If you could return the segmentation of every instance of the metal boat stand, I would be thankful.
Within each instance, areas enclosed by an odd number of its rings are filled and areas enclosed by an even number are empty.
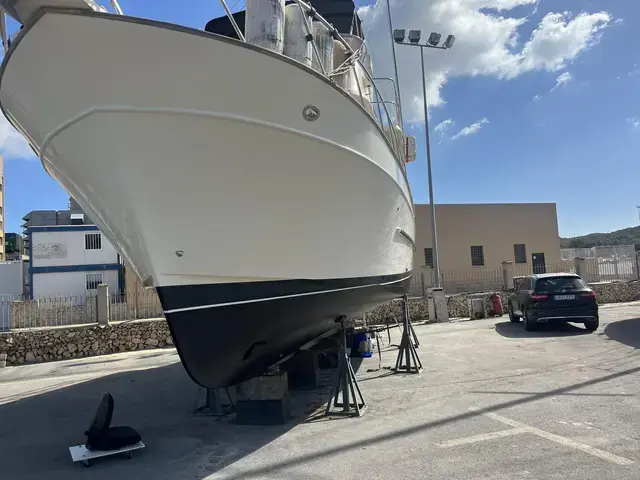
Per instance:
[[[395,316],[393,317],[387,317],[385,320],[386,329],[388,338],[388,342],[389,346],[398,346],[391,343],[390,322],[392,319],[399,328],[400,325]],[[416,333],[413,326],[410,321],[410,328],[414,343],[414,346],[416,349],[420,347],[420,343]],[[404,297],[399,300],[403,301]]]
[[[414,342],[414,346],[416,349],[420,347],[420,343],[418,339],[417,335],[415,332],[415,330],[411,321],[409,319],[409,324],[412,336]],[[407,307],[407,317],[408,315],[408,305]]]
[[[403,328],[402,337],[394,371],[397,373],[421,373],[423,369],[422,364],[416,350],[416,344],[418,344],[417,337],[410,320],[408,305],[408,299],[406,295],[402,297]]]
[[[197,416],[223,416],[233,412],[236,409],[228,388],[205,388],[199,386],[196,395],[196,401],[201,390],[205,389],[205,404],[195,409],[193,414]],[[223,391],[226,395],[228,402],[223,401],[222,395]]]
[[[361,416],[365,413],[367,406],[359,386],[349,357],[347,353],[346,342],[345,316],[340,316],[336,320],[340,325],[338,341],[339,341],[338,365],[336,373],[337,373],[331,396],[327,404],[325,415]],[[341,411],[332,411],[332,407],[337,408],[342,408]],[[338,401],[340,393],[342,391],[342,402]]]

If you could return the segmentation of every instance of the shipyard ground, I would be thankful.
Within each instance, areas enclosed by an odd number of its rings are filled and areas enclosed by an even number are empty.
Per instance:
[[[640,303],[602,307],[601,327],[594,335],[574,326],[528,334],[521,324],[510,324],[507,317],[415,327],[422,343],[419,353],[426,370],[420,375],[392,375],[385,369],[377,371],[378,358],[367,359],[357,373],[370,408],[362,419],[308,419],[324,399],[322,391],[294,395],[296,419],[282,427],[247,427],[233,424],[233,417],[222,419],[192,417],[196,387],[189,381],[172,350],[131,353],[0,370],[0,478],[10,480],[91,478],[96,479],[306,479],[538,479],[640,479]],[[115,395],[114,424],[128,424],[140,430],[148,447],[128,459],[114,458],[96,462],[90,469],[71,462],[67,447],[81,442],[100,395],[105,390]],[[390,347],[383,352],[382,366],[391,366],[397,351]],[[391,343],[399,343],[396,330]]]

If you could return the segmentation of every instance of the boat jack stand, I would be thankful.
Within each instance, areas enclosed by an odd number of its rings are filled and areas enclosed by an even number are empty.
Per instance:
[[[421,373],[423,369],[421,362],[416,350],[416,346],[419,345],[416,335],[410,320],[408,305],[408,299],[405,294],[402,298],[403,328],[402,337],[395,367],[395,373]]]
[[[409,324],[412,336],[414,342],[414,346],[416,349],[420,347],[420,343],[418,339],[417,335],[413,326],[412,322],[409,319]],[[407,316],[409,315],[408,312],[408,301],[407,304]]]
[[[209,388],[199,387],[195,397],[197,397],[201,390],[204,389],[206,393],[206,397],[205,404],[195,409],[193,413],[197,416],[223,416],[233,412],[236,409],[228,388]],[[224,392],[229,402],[223,402],[221,393]]]
[[[362,416],[365,412],[368,409],[359,386],[349,357],[347,353],[346,343],[345,316],[340,316],[335,321],[340,324],[338,342],[339,340],[338,366],[336,370],[336,378],[332,390],[332,394],[327,404],[325,416],[334,414],[346,416]],[[342,407],[341,411],[332,411],[332,406],[335,408]],[[340,392],[342,392],[342,401],[338,402]]]

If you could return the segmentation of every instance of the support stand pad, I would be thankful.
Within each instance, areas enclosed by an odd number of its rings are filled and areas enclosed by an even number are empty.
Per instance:
[[[395,373],[421,373],[423,369],[421,362],[417,353],[416,348],[419,344],[414,330],[410,320],[408,306],[408,299],[406,295],[402,297],[403,328],[402,337],[395,367]]]
[[[335,320],[340,326],[338,339],[339,343],[338,363],[336,379],[332,391],[332,395],[327,405],[325,416],[333,415],[354,416],[363,416],[367,408],[366,404],[359,386],[349,357],[347,353],[346,340],[346,332],[344,324],[346,317],[342,316]],[[332,407],[337,408],[342,408],[341,411],[332,411]],[[342,392],[342,401],[338,402],[340,392]]]
[[[235,406],[228,389],[226,388],[205,388],[206,396],[205,405],[196,408],[193,413],[197,416],[223,416],[233,412],[235,410]],[[223,391],[226,396],[227,402],[223,402]],[[198,387],[198,394],[202,388],[203,387]]]

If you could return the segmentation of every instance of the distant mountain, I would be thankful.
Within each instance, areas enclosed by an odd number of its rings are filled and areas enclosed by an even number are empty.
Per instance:
[[[637,245],[636,250],[640,249],[640,226],[636,226],[607,233],[594,233],[586,235],[569,238],[561,238],[561,248],[589,248],[595,246],[632,245]]]

